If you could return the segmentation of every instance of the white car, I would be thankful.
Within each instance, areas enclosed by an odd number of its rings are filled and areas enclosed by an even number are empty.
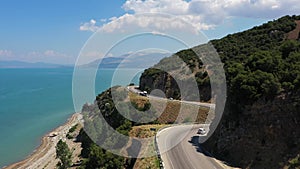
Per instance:
[[[206,130],[203,128],[199,128],[197,132],[197,134],[201,134],[202,135],[206,134]]]

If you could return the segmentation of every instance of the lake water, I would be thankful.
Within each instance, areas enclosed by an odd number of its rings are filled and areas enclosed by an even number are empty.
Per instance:
[[[40,138],[48,132],[64,123],[71,114],[75,111],[74,109],[72,95],[72,81],[73,69],[69,68],[61,68],[59,69],[0,69],[0,130],[1,134],[0,143],[0,168],[7,165],[20,160],[31,154],[36,147],[40,144]],[[113,69],[98,70],[95,85],[95,94],[99,93],[110,87],[111,87],[111,78],[114,73]],[[114,84],[126,85],[129,83],[125,80],[130,74],[128,71],[135,72],[138,70],[129,70],[127,71],[121,71],[123,73],[122,78],[116,80]],[[140,73],[138,73],[131,81],[137,84],[139,79]],[[94,98],[91,98],[85,102],[92,102]]]

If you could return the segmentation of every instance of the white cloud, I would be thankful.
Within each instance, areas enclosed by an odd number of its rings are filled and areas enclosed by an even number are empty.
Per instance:
[[[47,50],[43,52],[43,55],[51,57],[70,57],[66,54],[57,52],[53,50]]]
[[[300,14],[300,9],[299,0],[284,0],[286,1],[278,0],[192,0],[188,1],[182,0],[128,0],[123,4],[123,8],[127,13],[122,16],[109,18],[109,23],[98,25],[95,20],[82,24],[79,30],[90,31],[94,31],[101,30],[106,32],[125,31],[126,29],[130,29],[134,27],[141,27],[143,28],[148,27],[156,31],[170,29],[175,29],[186,30],[186,24],[179,19],[189,23],[199,30],[205,30],[210,29],[222,23],[226,18],[233,17],[267,18],[272,19],[285,15]],[[175,21],[173,17],[168,19],[159,17],[154,18],[146,15],[142,16],[140,15],[144,13],[165,13],[176,16],[178,19]]]
[[[187,14],[188,10],[189,3],[185,1],[181,0],[147,0],[143,1],[139,0],[128,0],[124,3],[123,8],[127,11],[132,11],[136,13],[166,13],[174,15],[183,15]]]
[[[95,51],[87,51],[89,52],[81,53],[81,55],[86,58],[91,58],[96,59],[101,58],[105,55],[101,52]]]
[[[107,19],[103,18],[104,19],[100,19],[101,22],[107,22]]]
[[[66,58],[71,57],[66,54],[62,53],[52,50],[46,50],[42,52],[40,51],[34,51],[27,53],[27,55],[25,56],[31,57],[35,57],[36,58],[41,57],[45,57],[52,58],[50,57],[57,58]]]
[[[19,53],[8,50],[0,50],[0,60],[5,60],[7,61],[12,60],[16,60],[28,62],[44,62],[51,63],[66,64],[70,64],[74,63],[76,58],[75,58],[70,55],[58,52],[54,50],[36,51],[27,52],[23,53]]]
[[[33,62],[42,62],[57,63],[61,64],[68,63],[68,64],[73,63],[75,62],[75,58],[67,54],[58,52],[54,50],[47,50],[43,51],[35,51],[29,52],[26,54],[21,54],[17,57],[20,59],[24,61]]]
[[[3,57],[9,57],[13,55],[13,52],[9,50],[0,50],[0,56]]]
[[[185,18],[179,18],[171,17],[167,15],[155,14],[126,14],[116,19],[111,19],[112,21],[104,25],[97,30],[99,30],[110,33],[118,31],[123,32],[127,30],[133,30],[137,28],[142,28],[149,29],[149,31],[156,32],[171,30],[177,30],[196,31],[195,29],[190,26],[186,20],[196,19],[199,20],[200,18],[191,17],[189,16],[185,16]],[[199,27],[198,28],[206,29],[210,28],[210,25],[202,24],[199,22],[193,26],[195,26]]]
[[[96,26],[96,22],[97,24],[96,20],[92,19],[88,22],[87,23],[83,23],[80,27],[80,30],[83,31],[90,31],[94,32],[98,30],[100,27]]]
[[[284,0],[286,1],[278,0],[232,0],[228,1],[224,1],[222,5],[222,7],[228,14],[230,16],[250,17],[255,18],[268,18],[270,19],[279,17],[283,15],[288,15],[299,14],[300,9],[299,2],[298,0]]]

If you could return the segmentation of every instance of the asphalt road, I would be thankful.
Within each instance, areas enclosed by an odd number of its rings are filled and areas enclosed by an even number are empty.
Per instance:
[[[180,125],[166,128],[158,132],[156,136],[158,146],[161,156],[163,163],[165,169],[221,169],[225,168],[220,165],[216,160],[204,151],[201,148],[198,143],[199,139],[204,139],[205,136],[200,136],[197,132],[200,126],[206,128],[206,131],[209,132],[207,126],[206,127],[200,124],[195,125]],[[215,108],[215,104],[196,102],[185,101],[177,100],[182,103],[194,104],[213,109]],[[137,93],[142,92],[137,89],[137,86],[128,86],[127,89],[132,92]],[[163,98],[155,96],[149,94],[147,97],[151,98],[156,99],[166,100],[168,98]]]
[[[173,101],[178,101],[182,103],[193,104],[198,105],[200,106],[214,109],[215,108],[215,104],[208,103],[202,102],[197,102],[187,101],[179,100],[175,100]],[[137,93],[141,92],[138,88],[137,90],[138,86],[128,86],[127,89],[132,92]],[[146,97],[153,98],[160,100],[165,100],[168,98],[163,98],[155,96],[148,94],[148,96]]]
[[[215,159],[202,151],[198,143],[198,140],[201,136],[196,133],[198,129],[202,125],[179,125],[181,126],[176,126],[163,129],[157,135],[157,140],[158,146],[165,169],[223,169],[224,167],[217,163]]]

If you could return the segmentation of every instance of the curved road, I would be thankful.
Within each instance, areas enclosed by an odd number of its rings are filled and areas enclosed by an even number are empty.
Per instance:
[[[206,136],[201,136],[197,134],[199,127],[203,127],[207,129],[208,133],[208,127],[201,124],[193,125],[180,125],[166,128],[158,132],[156,136],[158,147],[161,154],[161,158],[165,169],[224,169],[215,159],[206,153],[202,151],[202,150],[198,143],[200,139]],[[214,109],[216,104],[198,102],[182,101],[178,101],[183,103],[194,104],[205,107]],[[142,92],[138,88],[138,86],[128,86],[127,89],[132,92],[137,93]],[[163,98],[151,95],[148,95],[149,98],[160,99],[164,100],[168,98]]]
[[[160,153],[161,151],[161,156],[163,163],[165,169],[221,169],[225,168],[220,165],[216,160],[208,155],[204,154],[198,144],[198,139],[203,136],[197,135],[197,130],[202,125],[181,125],[177,126],[166,128],[158,132],[157,137],[157,142]]]

